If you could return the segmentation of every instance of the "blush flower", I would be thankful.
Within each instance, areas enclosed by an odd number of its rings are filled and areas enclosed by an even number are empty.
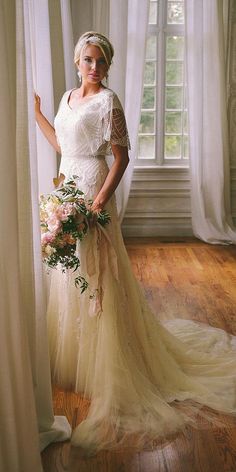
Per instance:
[[[42,245],[46,245],[51,243],[55,240],[56,234],[49,231],[46,231],[48,232],[42,234],[41,237],[41,243]]]
[[[48,230],[51,232],[58,234],[61,229],[62,225],[61,221],[58,218],[56,214],[54,214],[50,216],[47,221]]]

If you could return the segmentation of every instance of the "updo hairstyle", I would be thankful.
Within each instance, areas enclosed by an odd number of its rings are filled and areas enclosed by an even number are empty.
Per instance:
[[[110,67],[114,53],[114,49],[112,45],[108,39],[103,35],[97,32],[93,31],[89,31],[89,32],[84,33],[79,39],[75,47],[74,56],[74,63],[78,65],[79,65],[80,57],[82,51],[84,47],[84,46],[91,45],[98,46],[101,51],[106,61],[108,68]]]

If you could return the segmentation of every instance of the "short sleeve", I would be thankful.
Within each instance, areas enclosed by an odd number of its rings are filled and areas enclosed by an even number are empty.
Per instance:
[[[111,120],[111,129],[110,144],[119,145],[130,148],[130,142],[127,127],[126,121],[123,109],[121,104],[116,94],[114,94],[113,97],[112,113]]]

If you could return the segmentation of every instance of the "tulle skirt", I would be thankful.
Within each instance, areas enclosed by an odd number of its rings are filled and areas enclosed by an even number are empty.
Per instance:
[[[105,232],[94,228],[79,245],[78,250],[81,260],[81,270],[89,282],[89,289],[81,295],[73,280],[76,275],[70,272],[63,274],[58,270],[52,270],[48,314],[48,328],[52,375],[53,382],[63,388],[77,391],[90,401],[87,418],[78,425],[72,434],[72,444],[93,453],[101,449],[117,449],[127,447],[142,448],[181,429],[189,422],[194,424],[196,415],[202,405],[221,412],[236,414],[236,338],[219,329],[191,321],[178,319],[160,323],[157,314],[153,314],[138,283],[133,275],[118,223],[114,199],[112,198],[107,208],[112,218]]]

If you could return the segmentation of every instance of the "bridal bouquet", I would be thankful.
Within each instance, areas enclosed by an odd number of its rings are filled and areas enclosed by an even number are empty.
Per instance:
[[[62,173],[58,179],[53,179],[56,189],[51,193],[47,195],[41,195],[40,200],[40,214],[41,236],[41,242],[43,262],[50,268],[56,268],[59,264],[63,273],[68,269],[75,271],[80,267],[80,260],[76,251],[77,242],[82,240],[88,232],[91,225],[99,223],[101,226],[105,226],[110,220],[109,214],[104,210],[96,215],[91,210],[92,201],[84,199],[84,194],[77,186],[77,175],[65,181],[65,176]],[[82,294],[88,286],[86,279],[79,274],[75,279],[75,285],[80,287]]]

